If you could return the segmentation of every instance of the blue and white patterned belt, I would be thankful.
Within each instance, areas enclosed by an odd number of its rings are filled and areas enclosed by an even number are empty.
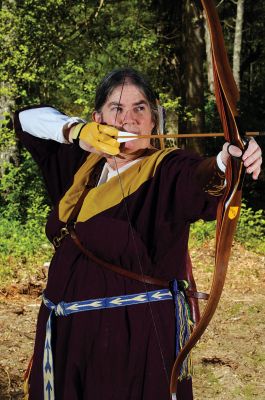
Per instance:
[[[179,326],[180,303],[185,303],[184,295],[179,289],[178,291],[177,281],[174,281],[173,291],[174,297],[168,289],[164,289],[134,294],[124,295],[112,297],[93,299],[83,301],[67,302],[62,302],[55,304],[43,295],[43,304],[50,310],[50,314],[46,324],[46,333],[44,351],[43,362],[44,400],[55,400],[54,383],[53,358],[51,345],[52,329],[51,325],[53,316],[68,316],[75,313],[102,309],[113,308],[160,301],[171,300],[174,298],[176,309],[176,324],[177,328],[176,335],[179,335]],[[185,312],[184,320],[188,320],[188,311],[186,311],[186,306],[181,307]],[[179,350],[179,338],[177,338],[176,351],[177,353]]]
[[[75,313],[109,308],[113,308],[133,305],[166,300],[172,300],[172,294],[167,288],[159,290],[141,293],[104,298],[92,299],[83,301],[69,302],[61,302],[56,305],[43,295],[43,302],[47,308],[51,311],[46,326],[46,333],[44,353],[43,364],[44,392],[44,400],[55,400],[54,388],[54,384],[53,361],[51,345],[51,322],[53,314],[57,316],[68,316]]]
[[[172,300],[172,293],[167,289],[158,290],[142,293],[103,298],[86,300],[67,303],[62,301],[56,305],[49,300],[43,294],[43,302],[46,306],[48,308],[55,313],[56,316],[67,316],[71,314],[86,311],[96,310],[108,308],[113,308],[132,305],[165,300]]]

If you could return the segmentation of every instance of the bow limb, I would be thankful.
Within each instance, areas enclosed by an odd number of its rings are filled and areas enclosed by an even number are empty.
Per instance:
[[[178,379],[180,375],[182,363],[203,334],[211,320],[217,308],[222,292],[225,280],[231,248],[240,210],[242,191],[242,184],[245,170],[242,161],[238,159],[231,158],[228,163],[226,170],[226,188],[218,207],[217,215],[215,269],[211,288],[208,301],[201,318],[195,327],[189,339],[179,353],[173,367],[171,375],[170,391],[172,399],[176,399],[177,387]],[[238,116],[237,103],[239,99],[239,93],[233,77],[225,47],[222,30],[216,9],[213,0],[200,0],[205,13],[211,40],[211,48],[213,61],[214,81],[216,101],[221,121],[223,126],[225,139],[231,143],[237,145],[242,151],[245,146],[238,123]]]

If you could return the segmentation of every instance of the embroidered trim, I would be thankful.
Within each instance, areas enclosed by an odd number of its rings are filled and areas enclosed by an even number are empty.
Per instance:
[[[65,317],[78,312],[90,311],[110,308],[114,308],[153,302],[169,300],[174,300],[175,305],[176,327],[176,356],[190,335],[192,323],[190,317],[188,307],[183,290],[187,288],[187,282],[173,280],[172,292],[167,289],[163,289],[141,293],[133,294],[111,297],[94,299],[72,302],[66,302],[62,301],[56,305],[43,295],[43,303],[50,311],[46,326],[45,346],[44,347],[43,366],[44,400],[55,400],[54,374],[52,348],[51,344],[52,338],[52,320],[54,316],[61,317]],[[183,364],[181,372],[180,380],[191,377],[192,371],[191,357],[187,357]]]
[[[217,165],[215,165],[213,174],[211,178],[204,188],[203,190],[207,193],[213,196],[217,196],[216,197],[221,195],[225,186],[225,177],[224,173],[217,168]]]
[[[52,338],[52,322],[53,316],[67,316],[75,313],[110,308],[114,308],[159,301],[172,300],[172,293],[167,289],[158,290],[142,293],[127,295],[79,301],[67,303],[62,301],[56,305],[43,295],[43,302],[50,311],[50,314],[46,324],[46,331],[44,351],[43,364],[44,399],[45,400],[55,400],[54,379],[53,359],[51,342]]]

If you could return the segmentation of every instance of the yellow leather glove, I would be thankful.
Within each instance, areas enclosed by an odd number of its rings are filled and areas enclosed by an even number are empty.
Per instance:
[[[111,155],[115,155],[119,154],[120,150],[119,149],[120,143],[118,143],[116,139],[118,135],[118,129],[107,125],[102,125],[95,122],[85,123],[87,124],[81,123],[76,125],[71,133],[71,137],[74,143],[79,143],[79,139],[80,140],[84,141],[87,145],[91,146],[97,150],[101,152],[106,153]]]

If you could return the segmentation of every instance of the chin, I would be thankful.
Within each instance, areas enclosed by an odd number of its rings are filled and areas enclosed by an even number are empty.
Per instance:
[[[144,149],[150,146],[150,142],[145,140],[139,139],[140,140],[135,140],[126,142],[124,147],[125,151],[128,150],[133,151],[137,151],[143,149]]]
[[[130,148],[125,148],[124,150],[124,154],[131,155],[138,155],[142,153],[142,151],[146,148],[140,147],[134,147]]]

